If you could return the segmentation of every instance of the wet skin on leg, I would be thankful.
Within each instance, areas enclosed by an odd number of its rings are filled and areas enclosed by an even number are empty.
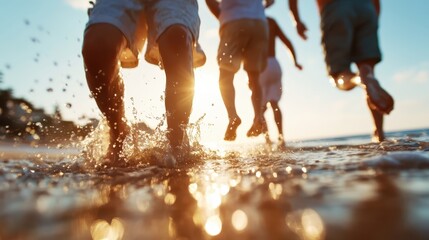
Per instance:
[[[390,94],[385,91],[380,85],[374,76],[374,72],[375,62],[368,60],[369,61],[364,61],[357,63],[359,71],[361,78],[362,87],[366,90],[367,95],[372,108],[377,110],[385,114],[389,114],[393,109],[394,105],[394,101]]]
[[[389,113],[393,108],[393,98],[383,89],[379,85],[377,81],[374,76],[374,67],[377,62],[370,59],[366,61],[362,61],[357,64],[359,71],[360,81],[359,86],[363,88],[366,92],[367,98],[367,104],[372,116],[375,130],[373,136],[373,141],[378,142],[384,141],[385,137],[383,129],[383,114]],[[334,79],[339,77],[342,74],[333,74],[332,76]],[[351,72],[350,70],[345,70],[346,73]],[[372,96],[370,96],[370,91],[372,91]],[[377,102],[377,106],[373,104]],[[373,89],[369,89],[370,86]],[[349,90],[347,89],[341,89],[344,90]]]
[[[282,121],[282,113],[278,105],[278,102],[274,101],[270,101],[270,105],[271,105],[274,116],[274,120],[275,120],[279,135],[278,140],[278,149],[280,150],[284,150],[286,149],[286,145],[283,134]]]
[[[283,135],[282,124],[282,113],[278,105],[278,102],[274,101],[270,101],[270,105],[271,105],[274,116],[274,119],[276,123],[276,125],[278,129],[279,135]]]
[[[264,107],[262,103],[262,90],[259,81],[259,75],[260,73],[256,71],[247,71],[249,80],[249,88],[251,89],[252,93],[251,97],[252,103],[254,110],[254,118],[253,123],[250,129],[248,130],[247,135],[249,137],[257,136],[262,133],[267,131],[266,126],[266,124],[263,115],[263,109]]]
[[[241,120],[238,115],[236,110],[235,101],[235,89],[233,83],[235,73],[227,70],[220,69],[219,86],[222,98],[228,114],[229,122],[228,126],[225,133],[224,140],[229,141],[234,141],[236,138],[236,131],[238,127],[241,123]]]
[[[165,103],[165,107],[167,112],[167,123],[169,130],[167,136],[172,148],[180,148],[184,144],[189,144],[183,142],[186,137],[186,126],[188,123],[192,108],[194,93],[194,83],[193,60],[192,50],[193,44],[193,39],[189,30],[181,25],[177,24],[171,26],[159,37],[158,42],[161,55],[166,76]]]
[[[106,118],[109,127],[110,140],[108,152],[106,157],[112,164],[120,164],[120,157],[123,146],[123,142],[127,134],[128,129],[124,115],[125,111],[124,106],[124,87],[123,82],[119,74],[120,67],[119,62],[120,53],[125,48],[127,43],[125,38],[121,32],[115,27],[109,24],[104,24],[100,23],[92,26],[85,33],[82,51],[83,58],[85,66],[85,70],[88,86],[95,100],[97,105],[102,113]]]
[[[268,126],[267,129],[267,130],[264,135],[265,139],[267,144],[271,144],[273,142],[271,142],[268,130]],[[264,122],[266,122],[265,117],[264,115],[267,109],[268,109],[267,105],[268,103],[262,106],[262,115],[264,118]]]
[[[378,82],[372,83],[376,87],[377,93],[377,98],[372,97],[373,99],[370,98],[370,89],[368,89],[368,84],[372,84],[368,81],[377,81],[374,76],[374,69],[377,61],[371,60],[359,62],[357,64],[361,78],[362,84],[367,93],[367,101],[368,107],[372,115],[375,130],[373,134],[373,142],[381,142],[385,140],[385,137],[383,129],[383,122],[384,114],[388,114],[393,109],[394,101],[392,97],[383,89],[379,86]],[[379,102],[375,107],[375,101]]]
[[[372,109],[370,105],[372,104],[368,101],[368,107],[371,113],[373,120],[375,130],[374,131],[372,139],[373,142],[381,142],[385,140],[385,137],[383,129],[383,117],[384,119],[383,113],[382,113],[377,110]]]

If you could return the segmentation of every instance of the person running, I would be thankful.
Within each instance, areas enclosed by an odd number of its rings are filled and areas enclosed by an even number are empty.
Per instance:
[[[378,40],[378,33],[380,6],[379,0],[317,0],[317,2],[321,17],[322,45],[325,52],[325,60],[328,72],[338,89],[347,91],[359,86],[363,88],[366,94],[367,104],[372,116],[375,128],[373,135],[373,141],[378,142],[385,140],[383,128],[383,115],[388,114],[394,109],[394,101],[391,95],[381,87],[375,76],[374,69],[376,65],[381,61],[381,53]],[[307,28],[302,22],[298,10],[298,0],[289,0],[289,6],[296,24],[297,33],[305,40],[307,38],[306,33]],[[357,64],[358,73],[351,72],[350,65],[353,63]]]
[[[280,39],[290,51],[296,68],[302,71],[302,66],[297,61],[295,50],[291,42],[286,36],[273,18],[267,17],[269,29],[268,54],[267,66],[260,76],[259,80],[262,90],[262,98],[263,114],[267,109],[268,103],[271,107],[274,115],[274,119],[279,133],[278,142],[278,148],[283,149],[286,147],[283,133],[282,118],[282,113],[278,103],[282,95],[282,71],[279,63],[276,57],[275,49],[276,45],[276,38]],[[267,131],[265,138],[269,141],[269,136]]]
[[[233,142],[236,138],[236,131],[241,122],[241,120],[237,113],[235,103],[235,91],[233,83],[235,73],[240,69],[241,62],[248,76],[249,86],[252,92],[251,98],[254,111],[254,118],[253,123],[247,134],[249,136],[256,136],[265,131],[266,127],[263,117],[261,105],[262,95],[261,89],[259,83],[259,76],[266,65],[268,33],[268,28],[263,4],[263,0],[224,0],[220,2],[216,0],[206,0],[206,4],[215,17],[219,19],[220,25],[219,33],[220,35],[220,41],[217,55],[217,59],[220,71],[219,80],[219,84],[222,98],[228,114],[229,122],[225,133],[224,140]],[[272,1],[267,1],[267,5],[272,4]]]
[[[194,92],[194,74],[193,69],[205,64],[205,56],[198,44],[198,40],[200,23],[197,0],[160,0],[156,1],[116,0],[98,0],[89,12],[89,19],[86,25],[82,50],[88,86],[101,112],[107,120],[110,137],[108,151],[105,158],[107,165],[124,165],[123,143],[129,130],[125,116],[124,95],[124,85],[120,73],[121,67],[135,67],[138,63],[138,56],[147,37],[148,43],[145,55],[145,59],[150,63],[161,66],[165,71],[166,76],[165,105],[168,130],[167,135],[171,149],[167,159],[171,165],[175,164],[176,159],[187,144],[186,129],[191,111]]]

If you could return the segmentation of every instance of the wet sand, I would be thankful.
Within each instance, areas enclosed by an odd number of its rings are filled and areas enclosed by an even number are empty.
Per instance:
[[[129,159],[131,168],[100,169],[94,166],[93,161],[77,147],[41,147],[1,144],[0,149],[0,239],[235,239],[429,239],[429,189],[426,184],[429,174],[429,142],[410,139],[398,139],[386,143],[378,144],[301,146],[297,143],[289,143],[287,151],[281,152],[269,149],[263,144],[219,150],[198,146],[185,162],[174,169],[161,168],[147,163],[161,152],[155,146],[133,154]]]

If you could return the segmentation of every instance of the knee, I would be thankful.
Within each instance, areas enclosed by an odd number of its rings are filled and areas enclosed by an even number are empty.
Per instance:
[[[259,72],[257,72],[251,71],[253,72],[248,71],[249,84],[249,88],[253,91],[259,89],[260,89],[259,80]]]
[[[224,85],[233,85],[233,83],[235,72],[234,72],[220,68],[219,83],[221,86]]]
[[[166,31],[160,36],[159,43],[162,44],[167,44],[170,46],[175,46],[178,48],[191,48],[193,43],[193,39],[192,35],[189,30],[184,26],[180,24],[175,24],[166,29]]]
[[[111,66],[112,63],[116,63],[119,59],[120,54],[122,50],[126,45],[126,41],[124,37],[120,31],[113,26],[99,25],[94,25],[86,31],[84,38],[82,49],[82,54],[84,61],[85,65],[89,68],[99,66]]]

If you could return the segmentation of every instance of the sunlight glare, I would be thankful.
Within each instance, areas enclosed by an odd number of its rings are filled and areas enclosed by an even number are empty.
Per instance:
[[[316,211],[312,209],[303,209],[305,210],[295,211],[287,215],[285,220],[288,227],[300,237],[300,239],[315,240],[320,240],[325,239],[325,227],[322,219]]]
[[[357,85],[361,84],[361,80],[360,76],[355,76],[352,80],[353,83]]]
[[[204,228],[208,235],[209,234],[211,236],[215,236],[219,234],[221,232],[222,228],[222,222],[219,216],[218,215],[214,215],[214,216],[209,217],[206,222]]]
[[[222,201],[221,196],[217,191],[206,192],[206,199],[207,207],[210,209],[214,209],[218,208],[221,204]]]
[[[306,209],[302,214],[302,223],[305,234],[307,238],[305,239],[315,239],[313,240],[321,239],[324,231],[324,226],[322,220],[317,212],[312,209]]]
[[[176,196],[174,194],[168,193],[167,193],[164,198],[164,201],[166,205],[172,205],[174,204],[176,200]]]
[[[195,84],[195,94],[194,99],[193,112],[197,115],[201,115],[205,113],[211,112],[213,111],[213,107],[216,103],[222,103],[220,92],[218,84],[218,80],[214,77],[216,74],[206,75],[202,76],[202,79],[196,79]],[[219,104],[216,104],[220,107],[224,107]]]
[[[197,192],[198,188],[198,187],[197,183],[191,183],[190,185],[189,183],[188,190],[191,194],[195,194]]]
[[[122,239],[124,232],[124,228],[123,224],[120,220],[119,218],[113,218],[110,225],[107,221],[103,220],[98,220],[94,222],[91,226],[91,233],[92,239],[97,240],[118,240]]]
[[[302,167],[302,169],[301,169],[303,173],[307,173],[307,171],[306,167]]]
[[[244,230],[247,226],[248,222],[248,218],[246,213],[243,211],[239,209],[235,211],[232,216],[232,224],[234,228],[238,231]]]
[[[283,188],[281,184],[276,184],[272,182],[269,185],[269,189],[271,196],[274,200],[278,200],[283,191]]]

